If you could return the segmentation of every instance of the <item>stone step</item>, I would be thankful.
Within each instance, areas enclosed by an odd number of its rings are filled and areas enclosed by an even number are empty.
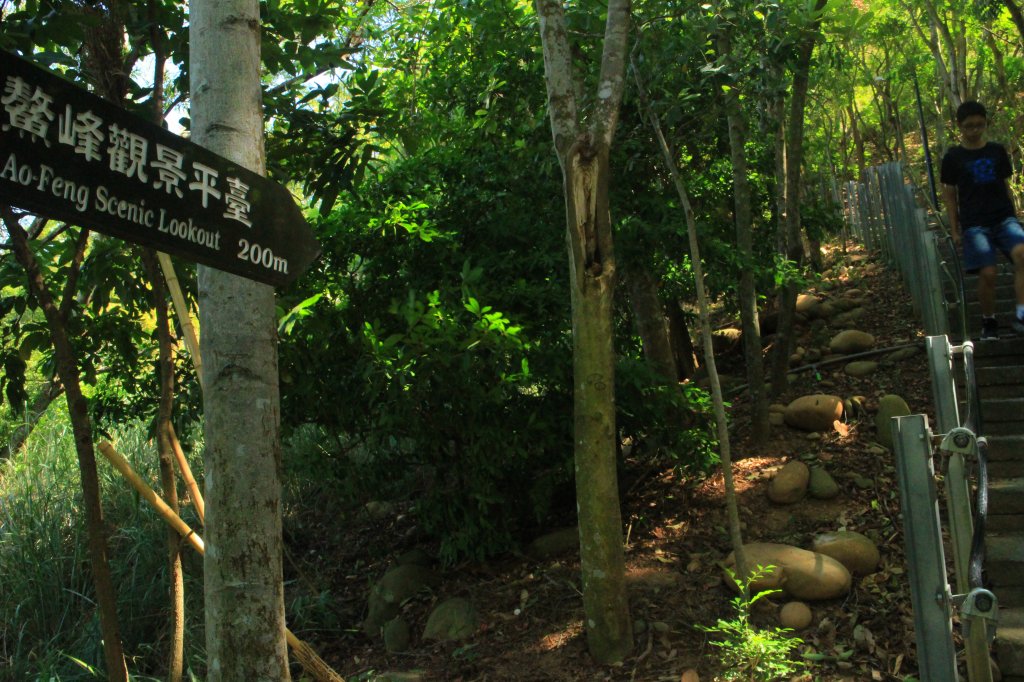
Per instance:
[[[998,435],[992,434],[987,437],[988,445],[989,443],[988,454],[989,462],[1006,461],[1024,461],[1024,434],[1018,433],[1007,435]]]
[[[1024,514],[1024,478],[1009,478],[1005,479],[992,477],[990,471],[989,492],[989,514]],[[1024,528],[1024,521],[1018,527]]]
[[[974,342],[975,367],[992,366],[999,364],[1020,364],[1021,360],[1013,360],[1008,358],[1024,358],[1024,339],[1018,337],[1004,336],[999,339],[982,342]],[[984,362],[995,358],[1001,358],[995,362]]]
[[[1013,460],[993,461],[988,462],[988,470],[990,482],[1001,479],[1005,479],[1020,478],[1024,477],[1024,460],[1020,459]],[[1024,520],[1022,520],[1020,525],[1024,525]]]
[[[1003,677],[1004,682],[1011,682],[1015,679],[1024,680],[1024,609],[1016,608],[1001,608],[998,615],[998,619],[995,642],[996,659]]]
[[[975,366],[975,379],[981,393],[985,396],[985,389],[996,386],[1011,385],[1024,386],[1024,364],[1016,363],[1008,363],[1001,366]]]
[[[997,534],[1016,531],[1020,529],[1022,524],[1022,517],[1017,513],[994,513],[994,508],[990,501],[989,513],[986,518],[986,532]]]
[[[989,580],[992,585],[992,589],[1020,587],[1024,586],[1024,528],[1018,531],[994,532],[986,534],[986,560],[985,564]]]
[[[996,596],[1000,609],[1015,609],[1024,607],[1024,588],[1020,587],[1008,587],[1001,589],[998,593],[993,592]]]
[[[1003,421],[993,420],[985,416],[985,420],[983,425],[984,435],[988,437],[997,436],[1012,436],[1021,434],[1024,430],[1024,426],[1020,420],[1014,421]]]
[[[1024,397],[1000,398],[988,398],[982,393],[981,398],[981,414],[986,424],[994,422],[1024,422],[1024,403]],[[1022,423],[1021,433],[1024,433],[1024,423]]]

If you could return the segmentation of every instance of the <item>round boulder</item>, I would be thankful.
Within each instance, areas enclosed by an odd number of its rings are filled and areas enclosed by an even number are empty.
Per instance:
[[[410,642],[410,630],[408,625],[401,617],[397,617],[383,624],[382,632],[386,650],[390,653],[400,653],[408,650]]]
[[[444,641],[455,641],[468,638],[474,634],[479,626],[479,617],[475,608],[469,600],[462,598],[452,598],[441,603],[433,610],[428,618],[425,628],[423,638]]]
[[[800,294],[797,298],[795,310],[800,313],[813,314],[813,311],[818,307],[820,303],[819,299],[812,295],[806,294]]]
[[[813,539],[812,550],[819,553],[833,558],[841,563],[854,575],[867,575],[876,571],[880,560],[880,551],[870,538],[853,531],[838,531],[831,533],[820,534]]]
[[[869,350],[875,345],[875,337],[867,332],[852,329],[843,331],[833,337],[829,344],[829,348],[832,353],[841,354],[852,354]]]
[[[891,450],[893,446],[892,421],[893,418],[911,414],[909,406],[902,397],[892,394],[888,394],[879,399],[878,409],[875,416],[875,424],[878,434],[878,440],[882,445]]]
[[[815,466],[810,468],[808,487],[808,492],[809,496],[815,499],[828,500],[836,498],[840,492],[839,486],[833,477],[821,466]]]
[[[779,615],[780,623],[782,627],[794,630],[801,630],[809,625],[812,620],[812,612],[808,605],[799,601],[793,601],[785,604],[781,609]]]
[[[845,566],[830,556],[780,543],[748,543],[744,547],[746,562],[751,567],[774,567],[770,572],[750,584],[750,588],[754,593],[770,589],[781,589],[783,593],[796,600],[809,601],[833,599],[848,594],[852,583],[851,574]],[[730,553],[724,564],[734,570],[735,557]]]
[[[807,431],[826,431],[832,429],[834,421],[841,418],[843,407],[842,400],[836,396],[824,394],[814,394],[795,399],[786,408],[784,415],[785,422],[790,426]]]
[[[791,504],[799,501],[806,495],[810,474],[808,466],[799,460],[794,460],[787,463],[775,476],[769,484],[767,491],[768,497],[774,502],[781,504]]]
[[[399,614],[401,604],[426,587],[434,587],[440,583],[440,577],[428,567],[412,564],[406,564],[390,569],[371,590],[368,601],[368,615],[363,624],[364,632],[370,636],[375,636],[384,624]]]
[[[857,378],[861,378],[866,377],[874,373],[878,367],[878,363],[874,361],[854,361],[845,365],[844,372],[849,376]]]

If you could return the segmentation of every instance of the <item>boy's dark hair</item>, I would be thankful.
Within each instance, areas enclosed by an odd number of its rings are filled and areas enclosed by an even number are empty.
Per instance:
[[[958,125],[971,116],[981,116],[987,118],[987,110],[981,103],[972,100],[963,102],[958,108],[956,114],[956,118]]]

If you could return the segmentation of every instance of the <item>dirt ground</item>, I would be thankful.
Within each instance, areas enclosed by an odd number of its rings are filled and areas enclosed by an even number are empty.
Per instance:
[[[586,652],[578,560],[571,552],[554,560],[540,561],[513,555],[485,563],[468,563],[444,570],[441,588],[406,602],[402,611],[414,634],[409,652],[389,655],[379,637],[371,640],[360,631],[369,586],[408,545],[409,517],[399,514],[327,531],[322,548],[308,548],[285,564],[289,573],[310,576],[330,595],[331,607],[349,627],[332,635],[310,631],[307,641],[348,680],[368,680],[385,671],[412,673],[407,679],[462,681],[551,682],[585,680],[707,682],[720,673],[718,651],[695,626],[731,616],[733,591],[725,584],[719,563],[729,551],[721,473],[706,480],[683,480],[672,473],[629,466],[622,483],[631,618],[644,623],[633,652],[622,664],[610,667],[595,664]],[[848,416],[846,426],[815,439],[787,427],[774,427],[768,442],[750,442],[743,395],[733,398],[731,445],[745,541],[783,542],[808,548],[814,534],[841,529],[857,531],[874,539],[882,552],[878,571],[855,579],[846,598],[812,604],[813,624],[796,634],[804,641],[799,651],[810,656],[808,674],[796,679],[829,681],[904,680],[917,673],[909,589],[903,554],[903,531],[893,456],[869,450],[876,437],[871,413],[882,394],[899,393],[916,413],[932,413],[926,354],[923,349],[911,358],[881,366],[874,376],[858,380],[844,374],[841,363],[801,372],[789,390],[775,401],[782,404],[809,392],[866,397],[867,415]],[[876,349],[924,341],[898,276],[880,267],[870,255],[851,253],[837,256],[828,282],[807,292],[833,298],[856,286],[873,302],[855,326],[876,336]],[[834,476],[842,492],[831,501],[806,500],[790,506],[774,505],[765,494],[774,471],[792,458],[816,459]],[[469,597],[478,608],[482,622],[475,636],[456,644],[439,644],[418,639],[431,606],[452,596]],[[782,599],[760,600],[754,611],[754,622],[775,624]],[[724,356],[720,370],[732,372],[730,356]]]

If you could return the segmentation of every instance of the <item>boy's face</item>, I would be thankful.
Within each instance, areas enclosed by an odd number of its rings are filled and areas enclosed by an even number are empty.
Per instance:
[[[984,137],[987,124],[987,120],[985,116],[979,115],[973,115],[966,118],[958,124],[962,137],[963,142],[969,146],[980,145]]]

